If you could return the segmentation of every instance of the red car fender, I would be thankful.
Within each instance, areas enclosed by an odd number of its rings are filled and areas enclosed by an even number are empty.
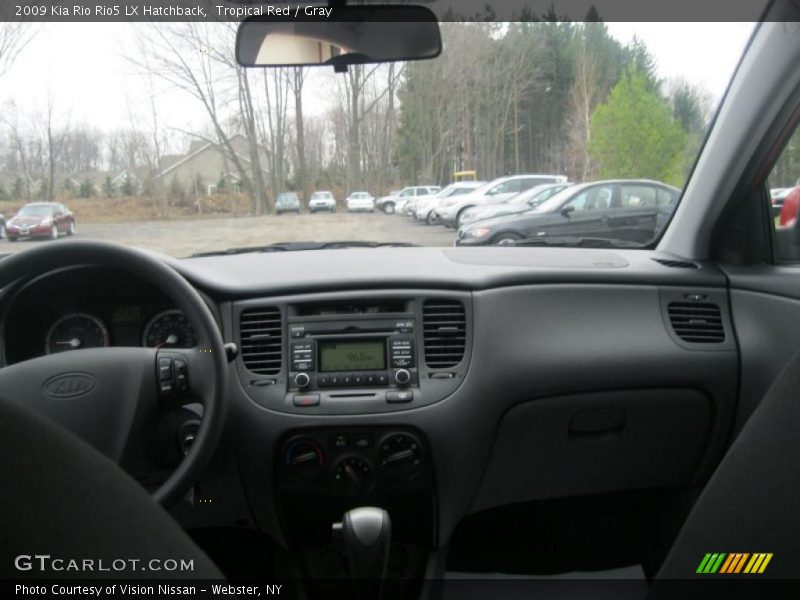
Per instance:
[[[798,215],[798,208],[800,208],[800,186],[794,188],[784,199],[783,205],[779,217],[779,226],[792,226],[796,223]]]

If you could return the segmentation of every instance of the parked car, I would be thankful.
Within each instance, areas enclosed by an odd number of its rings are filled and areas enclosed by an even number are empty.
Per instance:
[[[461,220],[462,227],[480,220],[523,213],[529,211],[557,193],[569,187],[573,183],[559,183],[555,184],[546,184],[538,185],[524,192],[518,194],[501,203],[475,207],[467,209]]]
[[[405,216],[412,217],[415,215],[417,204],[422,201],[428,200],[434,197],[441,192],[441,188],[438,186],[428,186],[428,193],[424,194],[417,194],[403,203],[396,205],[395,211]]]
[[[779,213],[779,218],[778,225],[784,227],[794,226],[796,223],[798,215],[798,210],[800,210],[800,186],[794,188],[790,188],[789,192],[784,198],[781,204],[781,209]]]
[[[31,238],[35,237],[57,239],[60,234],[73,235],[76,227],[74,215],[67,207],[60,203],[30,203],[26,205],[7,222],[6,233],[9,241],[14,242],[21,238]]]
[[[301,209],[301,205],[299,195],[295,192],[285,192],[278,195],[276,202],[276,214],[280,215],[286,212],[295,212],[300,215]]]
[[[481,181],[459,181],[449,185],[436,194],[419,198],[415,203],[414,217],[418,220],[424,221],[428,224],[434,224],[436,221],[435,207],[444,199],[469,193],[486,183]]]
[[[318,191],[313,193],[309,201],[309,211],[313,213],[321,211],[328,211],[332,213],[336,212],[336,201],[334,195],[329,191]]]
[[[348,212],[374,212],[375,208],[375,199],[369,192],[365,192],[353,192],[347,197],[346,202]]]
[[[2,239],[6,237],[6,220],[4,215],[0,213],[0,239]]]
[[[787,188],[776,188],[770,190],[770,204],[773,217],[778,217],[781,215],[783,206],[787,197],[795,188],[793,187],[789,187]]]
[[[556,236],[591,237],[641,243],[646,243],[656,236],[668,221],[680,195],[680,190],[659,182],[648,180],[609,180],[571,186],[556,194],[527,213],[479,221],[459,229],[456,239],[456,245],[512,244],[523,239],[540,239]]]
[[[393,214],[397,211],[403,209],[407,201],[417,196],[427,196],[437,193],[441,188],[438,186],[411,186],[403,189],[399,192],[378,198],[375,204],[377,208],[387,214]]]
[[[498,178],[468,194],[454,198],[447,199],[440,203],[437,209],[438,220],[446,226],[457,228],[461,226],[461,220],[467,209],[477,206],[501,202],[521,192],[541,184],[566,182],[568,177],[561,175],[525,174]]]

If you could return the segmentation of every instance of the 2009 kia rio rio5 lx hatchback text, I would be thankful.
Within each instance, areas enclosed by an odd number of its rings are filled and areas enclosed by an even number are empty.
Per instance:
[[[793,188],[800,177],[800,34],[800,4],[787,0],[740,6],[695,6],[696,15],[603,2],[574,15],[559,4],[542,13],[534,8],[332,2],[329,15],[307,15],[299,3],[269,16],[258,3],[236,18],[201,0],[197,16],[96,15],[100,1],[64,16],[27,5],[0,14],[0,214],[13,215],[0,246],[0,566],[2,597],[44,595],[337,598],[439,600],[455,598],[650,598],[731,597],[795,598],[800,574],[800,331],[800,232],[796,218],[776,218],[769,190]],[[81,226],[37,239],[22,217],[60,206]],[[559,188],[530,203],[535,186]]]

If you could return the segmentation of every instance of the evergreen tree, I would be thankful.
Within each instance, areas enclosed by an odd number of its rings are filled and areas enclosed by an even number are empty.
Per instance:
[[[129,173],[126,173],[123,183],[120,189],[120,193],[124,196],[129,197],[134,195],[134,190],[132,180]]]
[[[89,198],[93,196],[94,188],[92,181],[87,178],[81,182],[78,193],[79,197],[84,198]]]

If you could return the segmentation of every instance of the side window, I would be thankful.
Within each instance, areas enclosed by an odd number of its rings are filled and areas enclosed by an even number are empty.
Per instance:
[[[656,206],[656,189],[650,186],[636,185],[621,185],[620,208],[651,208]]]
[[[800,225],[799,221],[800,201],[800,127],[794,133],[783,150],[767,180],[770,213],[772,218],[774,229],[775,258],[778,262],[800,264]]]
[[[413,187],[408,189],[404,190],[398,195],[401,197],[407,197],[412,196],[414,195],[414,191]]]
[[[510,193],[515,193],[520,191],[521,180],[517,179],[509,180],[497,185],[489,191],[489,194],[492,195]]]
[[[584,191],[565,204],[562,208],[572,207],[576,212],[586,210],[587,202],[589,198],[589,191]]]
[[[568,205],[574,206],[576,211],[581,210],[602,210],[610,208],[613,196],[613,186],[595,186],[584,191],[574,198]]]

